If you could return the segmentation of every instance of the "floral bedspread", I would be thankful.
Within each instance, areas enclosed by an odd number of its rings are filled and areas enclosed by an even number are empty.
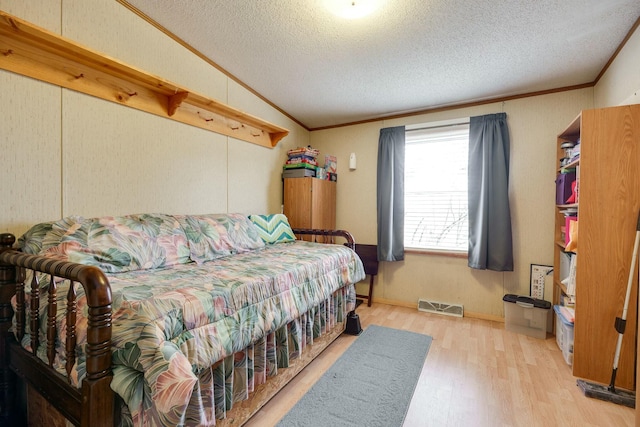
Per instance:
[[[112,339],[114,375],[111,387],[124,399],[135,425],[170,425],[187,407],[201,372],[208,369],[217,362],[243,349],[328,299],[336,290],[364,279],[363,265],[353,251],[342,245],[330,245],[297,241],[277,244],[199,264],[194,263],[180,264],[164,269],[127,271],[108,275],[113,295]],[[78,385],[84,375],[84,355],[81,350],[71,379]],[[78,319],[77,330],[79,349],[86,341],[86,317]],[[65,324],[64,311],[59,309],[60,354],[63,354]],[[354,308],[355,292],[350,285],[346,303],[348,312]],[[78,299],[78,311],[86,314],[86,302],[80,288]],[[62,356],[56,359],[56,368],[64,373],[64,361]],[[64,302],[65,289],[59,288],[59,308]],[[28,334],[22,344],[29,348]]]

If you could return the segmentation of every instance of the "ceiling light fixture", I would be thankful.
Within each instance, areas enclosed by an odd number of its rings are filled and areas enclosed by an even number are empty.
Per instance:
[[[332,13],[340,17],[347,19],[356,19],[364,17],[372,13],[379,7],[383,0],[324,0],[325,7]]]

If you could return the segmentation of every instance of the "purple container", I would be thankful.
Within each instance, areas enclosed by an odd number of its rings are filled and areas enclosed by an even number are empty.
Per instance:
[[[573,183],[576,179],[576,175],[575,171],[559,174],[556,180],[556,205],[562,205],[566,204],[567,199],[571,196],[572,192],[571,188]]]

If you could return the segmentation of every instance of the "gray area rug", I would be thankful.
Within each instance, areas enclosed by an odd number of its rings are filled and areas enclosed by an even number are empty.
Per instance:
[[[374,325],[370,325],[289,412],[278,422],[277,427],[303,426],[308,427],[323,426],[363,426],[398,427],[402,425],[431,343],[432,338],[426,335]]]

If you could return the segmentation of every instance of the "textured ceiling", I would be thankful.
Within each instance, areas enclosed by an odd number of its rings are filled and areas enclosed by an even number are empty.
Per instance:
[[[322,0],[123,0],[215,63],[300,123],[312,129],[415,111],[594,82],[640,15],[640,0],[385,0],[373,14],[359,20],[346,20],[333,15],[323,6]]]

